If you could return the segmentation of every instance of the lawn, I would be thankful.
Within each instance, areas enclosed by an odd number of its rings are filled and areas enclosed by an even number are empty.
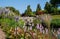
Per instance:
[[[52,19],[60,19],[60,15],[52,15]]]

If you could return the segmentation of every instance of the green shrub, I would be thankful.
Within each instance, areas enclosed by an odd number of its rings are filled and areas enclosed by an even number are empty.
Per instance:
[[[60,19],[53,19],[51,22],[51,26],[58,27],[60,27]]]

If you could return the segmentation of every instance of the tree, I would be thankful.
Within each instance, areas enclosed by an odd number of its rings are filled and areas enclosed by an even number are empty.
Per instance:
[[[60,9],[58,9],[59,15],[60,13]]]
[[[50,3],[46,2],[44,9],[48,12],[46,13],[51,13],[51,11],[52,5]]]
[[[58,14],[58,9],[57,8],[53,8],[53,14],[57,14],[58,16],[59,12]]]
[[[15,14],[17,15],[21,15],[20,14],[19,10],[15,10]]]
[[[40,4],[37,5],[36,14],[38,14],[41,9]]]
[[[52,4],[52,13],[55,14],[59,14],[59,10],[57,9],[59,5],[60,7],[60,0],[50,0],[50,4]]]
[[[20,15],[20,12],[13,7],[5,7],[7,8],[11,9],[9,10],[15,13],[15,15]]]
[[[59,28],[60,26],[60,19],[53,19],[51,22],[51,26],[56,27],[54,28]]]
[[[25,15],[28,16],[33,16],[34,15],[30,7],[30,5],[28,5],[26,10],[25,11]]]
[[[50,2],[53,6],[54,7],[58,7],[60,3],[60,0],[50,0]]]
[[[5,7],[8,8],[12,11],[15,12],[16,9],[13,7]]]

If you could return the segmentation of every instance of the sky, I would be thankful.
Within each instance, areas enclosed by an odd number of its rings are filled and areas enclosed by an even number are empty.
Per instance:
[[[35,11],[38,3],[39,5],[40,3],[41,8],[44,9],[45,3],[50,1],[48,0],[0,0],[0,7],[4,7],[9,6],[13,7],[20,11],[21,14],[25,11],[28,5],[30,5],[33,12],[34,11]]]

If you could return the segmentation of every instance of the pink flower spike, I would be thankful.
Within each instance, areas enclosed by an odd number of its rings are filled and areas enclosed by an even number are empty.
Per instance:
[[[39,29],[40,29],[39,24],[37,24],[36,28]]]
[[[32,26],[30,26],[30,30],[32,30]]]

